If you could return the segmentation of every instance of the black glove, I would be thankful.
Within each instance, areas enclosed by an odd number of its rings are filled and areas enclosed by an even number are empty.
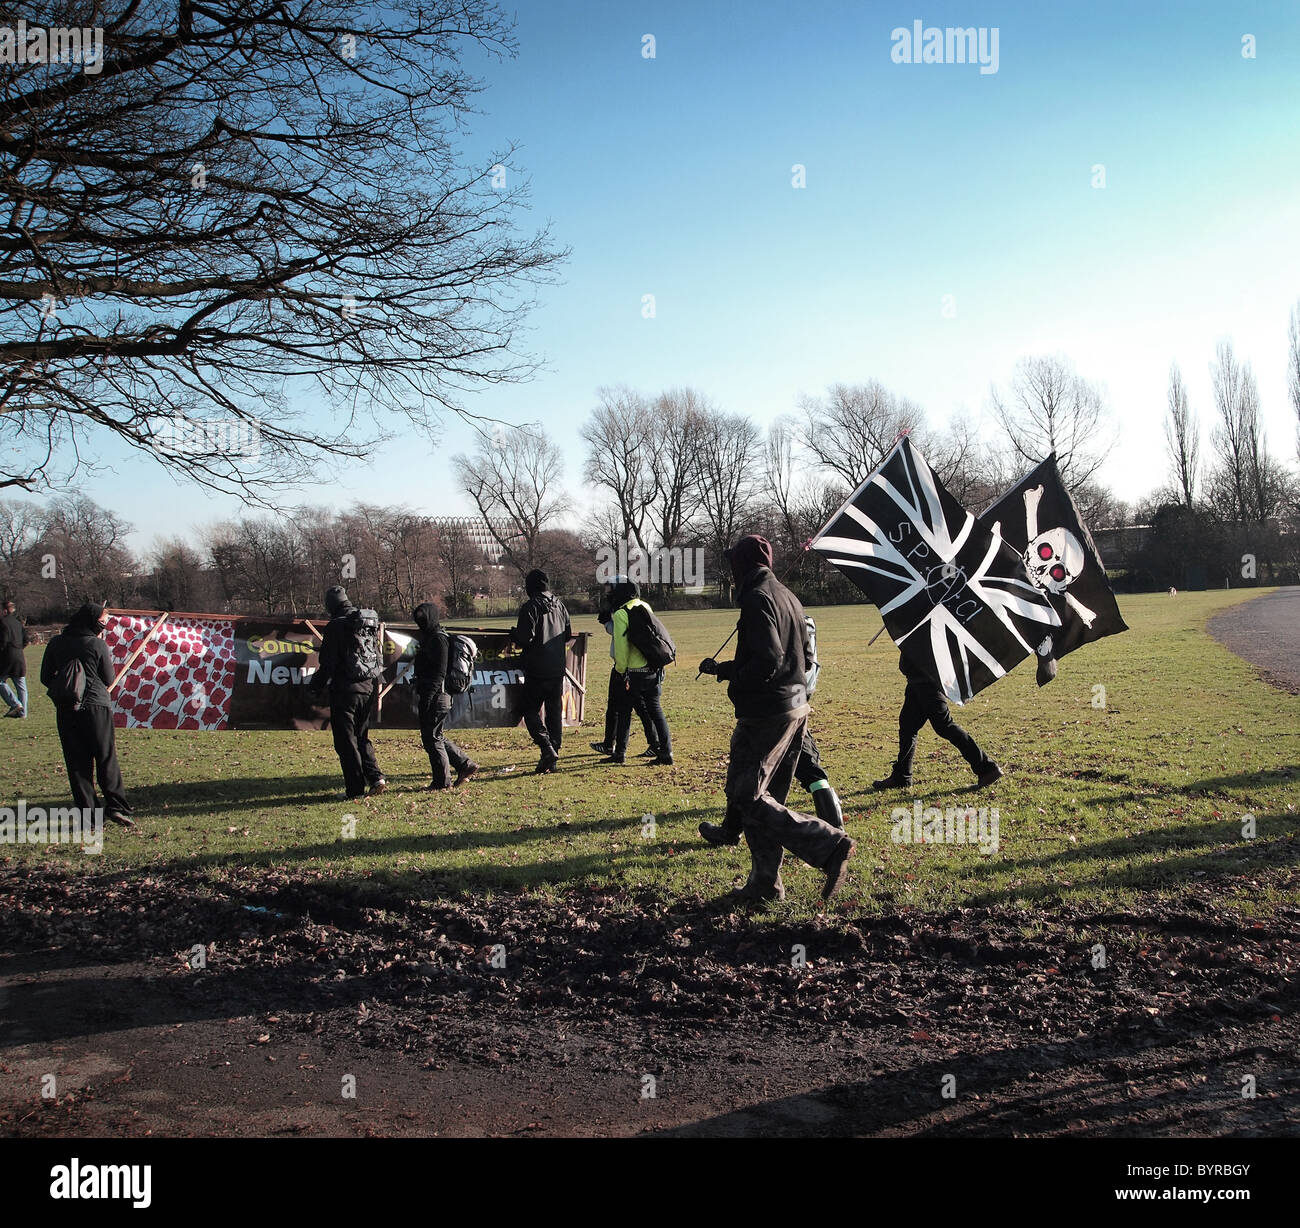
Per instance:
[[[718,664],[716,660],[710,657],[703,660],[700,664],[698,673],[703,674],[717,675],[718,671]]]

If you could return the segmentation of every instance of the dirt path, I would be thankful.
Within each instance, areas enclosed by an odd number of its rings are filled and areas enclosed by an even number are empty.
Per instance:
[[[609,894],[571,894],[552,904],[518,897],[357,907],[305,880],[260,872],[224,894],[197,879],[109,876],[81,879],[35,869],[0,875],[0,1007],[0,1133],[7,1135],[631,1135],[661,1132],[740,1135],[1300,1135],[1300,991],[1295,968],[1300,911],[1254,927],[1218,910],[1224,883],[1189,885],[1176,907],[1153,900],[1122,914],[962,908],[946,914],[901,913],[852,922],[844,916],[762,926],[696,902],[673,906]],[[1280,865],[1260,887],[1294,889],[1295,868]]]
[[[1207,625],[1208,632],[1238,655],[1258,668],[1267,681],[1294,694],[1300,693],[1300,587],[1287,587],[1232,607],[1210,620]]]

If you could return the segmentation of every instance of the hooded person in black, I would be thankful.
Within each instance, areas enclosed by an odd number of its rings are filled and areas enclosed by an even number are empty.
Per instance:
[[[333,741],[343,771],[346,799],[351,800],[364,796],[368,784],[372,795],[382,793],[387,787],[369,737],[369,726],[375,711],[381,669],[376,643],[374,663],[366,678],[355,677],[352,665],[357,656],[357,632],[352,617],[354,609],[343,586],[333,586],[325,592],[324,605],[331,617],[324,630],[319,650],[319,666],[309,685],[310,692],[317,697],[328,688]]]
[[[733,894],[747,900],[783,899],[785,891],[779,875],[785,849],[825,873],[822,897],[828,900],[842,884],[856,842],[820,818],[794,812],[784,805],[799,756],[809,710],[805,680],[813,659],[804,613],[797,599],[771,572],[771,545],[758,535],[742,538],[727,554],[737,586],[740,610],[735,658],[722,664],[709,657],[700,664],[700,670],[727,682],[737,721],[731,744],[726,787],[727,805],[738,813],[751,854],[751,870],[747,883]]]
[[[899,716],[899,754],[889,776],[873,782],[873,789],[907,788],[911,784],[913,760],[920,731],[928,721],[939,736],[950,742],[961,753],[976,776],[978,787],[986,787],[996,782],[1003,774],[1000,768],[978,745],[973,737],[953,720],[946,697],[935,681],[900,652],[899,669],[907,679],[903,704]]]
[[[433,602],[425,602],[416,607],[412,615],[418,629],[418,650],[414,660],[415,685],[422,743],[429,757],[431,769],[430,791],[458,787],[477,772],[477,766],[459,746],[444,735],[444,727],[452,709],[452,697],[444,690],[449,657],[449,638],[440,625],[438,608]],[[454,783],[450,778],[452,768],[455,772]]]
[[[520,607],[517,624],[510,632],[511,641],[521,650],[521,665],[525,674],[522,700],[523,718],[528,732],[541,751],[536,774],[551,772],[558,761],[563,735],[563,698],[567,656],[567,644],[572,635],[568,611],[563,602],[549,591],[549,579],[544,571],[535,568],[525,576],[525,590],[529,599]]]
[[[87,815],[96,808],[95,782],[97,778],[107,818],[124,827],[134,827],[116,754],[110,687],[115,679],[112,657],[101,635],[108,619],[103,605],[89,602],[82,605],[61,633],[50,639],[42,659],[40,682],[49,689],[59,672],[74,660],[80,663],[84,676],[84,692],[79,708],[66,701],[56,702],[56,724],[75,805]]]

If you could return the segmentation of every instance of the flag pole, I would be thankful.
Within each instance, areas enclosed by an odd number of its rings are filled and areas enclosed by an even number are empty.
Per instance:
[[[882,626],[867,644],[869,648],[880,636],[886,629],[882,622]]]

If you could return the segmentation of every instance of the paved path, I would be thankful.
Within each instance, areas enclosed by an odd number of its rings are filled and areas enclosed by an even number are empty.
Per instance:
[[[1238,655],[1261,670],[1269,681],[1293,693],[1300,693],[1300,587],[1291,586],[1237,605],[1211,619],[1208,624],[1209,633]]]

